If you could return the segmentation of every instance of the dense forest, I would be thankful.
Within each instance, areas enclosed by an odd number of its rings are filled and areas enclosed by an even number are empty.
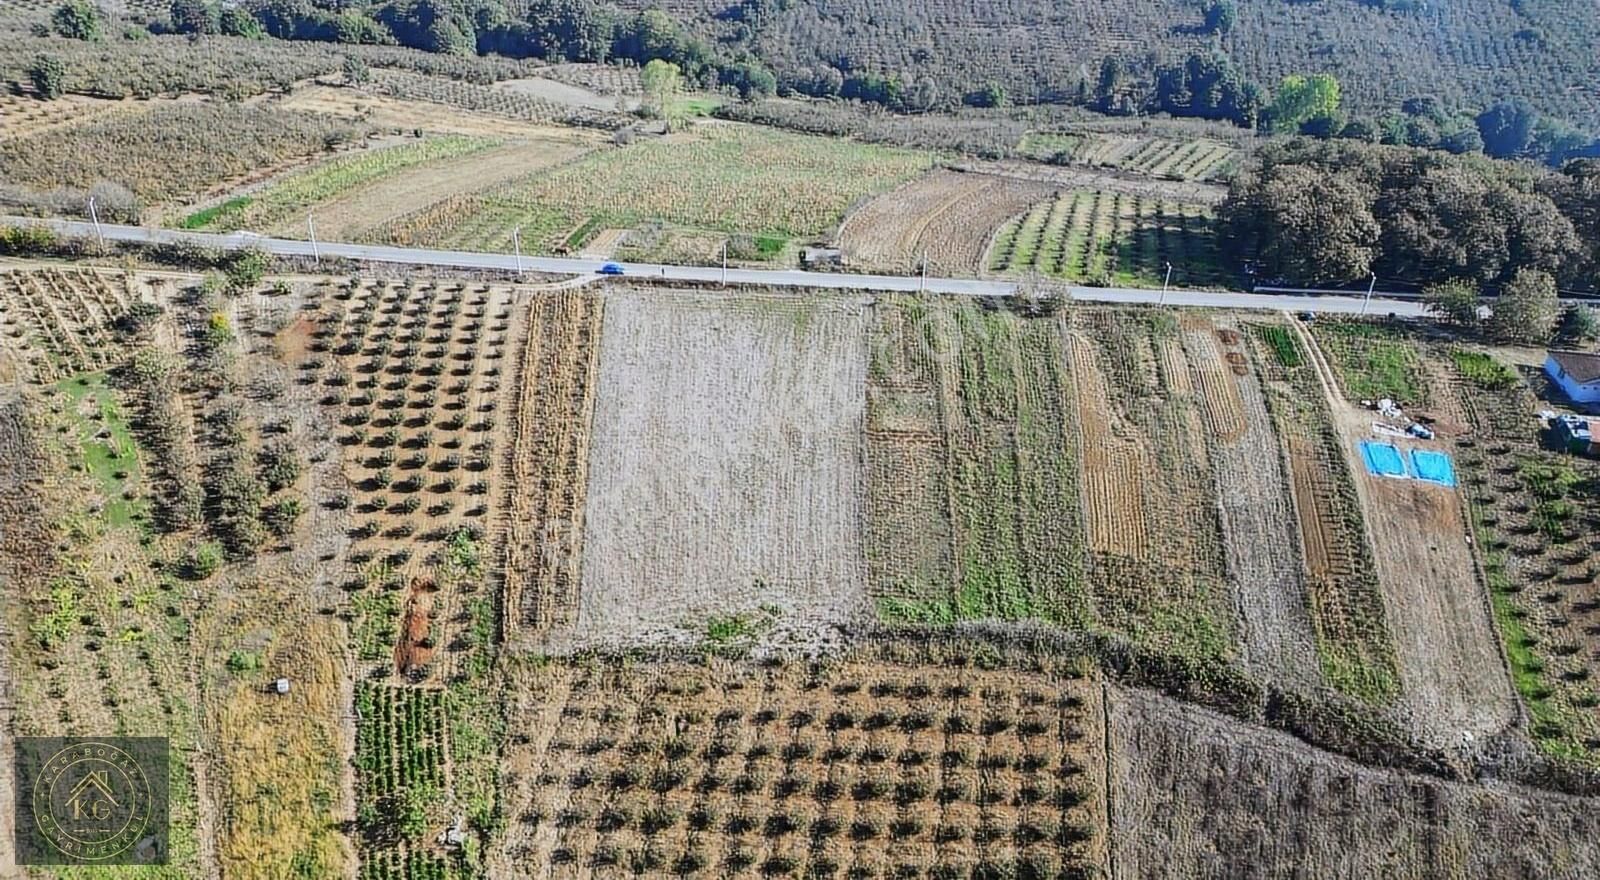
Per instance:
[[[1219,212],[1223,235],[1234,258],[1255,263],[1260,273],[1306,281],[1346,281],[1374,274],[1384,278],[1420,282],[1455,278],[1493,289],[1508,283],[1524,270],[1542,272],[1569,288],[1593,289],[1600,280],[1600,160],[1569,161],[1559,172],[1542,172],[1534,167],[1413,149],[1300,139],[1263,147],[1250,167],[1236,177]]]

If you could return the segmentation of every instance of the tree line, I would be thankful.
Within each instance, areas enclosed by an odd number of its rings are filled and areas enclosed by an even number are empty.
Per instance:
[[[1555,172],[1533,166],[1410,148],[1303,138],[1266,146],[1232,182],[1218,217],[1224,247],[1235,259],[1253,264],[1260,274],[1307,282],[1345,282],[1374,276],[1424,283],[1450,278],[1495,290],[1514,282],[1526,272],[1537,272],[1566,288],[1600,288],[1600,159],[1573,160]]]

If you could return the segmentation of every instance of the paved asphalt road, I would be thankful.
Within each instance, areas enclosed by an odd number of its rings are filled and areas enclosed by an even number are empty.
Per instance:
[[[524,256],[519,260],[515,255],[326,242],[313,246],[309,241],[269,238],[250,233],[215,234],[108,224],[101,224],[100,233],[108,240],[159,243],[190,242],[220,248],[259,247],[277,255],[334,257],[354,260],[450,267],[583,275],[595,273],[607,260]],[[654,264],[622,263],[627,277],[749,285],[885,291],[925,291],[957,295],[1004,296],[1013,292],[1015,284],[1003,281],[850,274],[794,270],[728,269]],[[1157,289],[1072,287],[1069,294],[1076,300],[1117,303],[1159,303],[1182,306],[1361,313],[1419,316],[1427,313],[1415,299],[1393,299],[1380,292],[1364,310],[1362,297],[1339,293],[1246,293],[1174,289],[1164,295]],[[0,225],[45,225],[63,234],[89,237],[97,233],[90,222],[0,216]]]

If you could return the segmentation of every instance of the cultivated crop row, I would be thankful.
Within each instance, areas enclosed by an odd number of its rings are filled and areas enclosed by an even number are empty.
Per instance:
[[[1341,440],[1309,357],[1295,333],[1285,325],[1253,324],[1247,328],[1259,363],[1271,364],[1265,397],[1282,441],[1294,500],[1317,650],[1324,676],[1332,686],[1360,698],[1377,702],[1392,700],[1399,692],[1397,660],[1363,520],[1364,515]]]
[[[1593,765],[1600,763],[1600,562],[1590,537],[1600,525],[1591,493],[1600,482],[1600,467],[1583,457],[1556,452],[1540,445],[1528,430],[1527,413],[1542,405],[1521,381],[1504,385],[1480,371],[1471,376],[1452,363],[1453,387],[1443,392],[1458,395],[1476,437],[1460,441],[1456,460],[1467,492],[1495,614],[1515,682],[1532,718],[1531,733],[1546,751]]]
[[[1219,519],[1211,444],[1220,440],[1205,419],[1200,394],[1171,395],[1161,376],[1162,364],[1188,374],[1187,388],[1201,387],[1187,351],[1178,358],[1176,323],[1169,314],[1132,315],[1114,310],[1094,310],[1075,315],[1068,356],[1083,413],[1076,427],[1086,458],[1094,448],[1102,460],[1084,467],[1087,484],[1084,499],[1091,555],[1090,576],[1101,624],[1162,649],[1190,656],[1224,657],[1233,651],[1224,542]]]
[[[1100,191],[1071,191],[1040,202],[999,229],[986,261],[990,270],[1000,272],[1033,272],[1069,280],[1097,284],[1121,283],[1159,286],[1165,281],[1167,263],[1173,266],[1172,282],[1181,285],[1215,284],[1221,277],[1212,222],[1202,207],[1165,203],[1146,196]]]
[[[498,453],[495,440],[505,352],[521,324],[505,288],[414,282],[406,285],[355,279],[318,289],[308,307],[312,326],[307,358],[300,363],[301,381],[320,386],[323,404],[336,414],[346,474],[355,495],[337,500],[352,511],[349,588],[356,592],[352,605],[363,658],[375,660],[392,654],[382,646],[396,638],[395,623],[407,604],[386,596],[426,572],[423,583],[439,588],[439,596],[427,599],[424,612],[432,625],[414,619],[409,626],[414,642],[402,652],[408,657],[434,656],[448,671],[461,652],[431,653],[436,646],[466,637],[473,624],[460,613],[466,596],[477,589],[489,538],[489,508]],[[417,678],[429,674],[425,668],[407,672]],[[446,621],[458,632],[441,632]]]
[[[508,470],[504,557],[503,630],[509,634],[527,627],[537,635],[556,625],[569,623],[576,608],[583,527],[583,503],[587,480],[589,429],[596,389],[602,307],[600,299],[580,293],[563,293],[536,298],[531,308],[523,352],[513,377],[517,392],[510,415],[514,427]]]
[[[1070,399],[1059,335],[1053,320],[1023,322],[1008,314],[985,312],[970,303],[952,304],[908,300],[880,313],[868,401],[869,522],[882,539],[871,541],[871,586],[881,612],[892,619],[939,622],[973,618],[1038,619],[1066,624],[1082,622],[1087,611],[1076,497],[1078,474],[1076,455],[1062,427]]]

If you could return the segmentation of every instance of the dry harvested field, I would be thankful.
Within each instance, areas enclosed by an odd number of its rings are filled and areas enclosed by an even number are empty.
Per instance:
[[[972,667],[960,659],[921,663],[868,657],[817,664],[664,663],[560,662],[516,668],[503,775],[508,830],[488,855],[495,876],[600,877],[625,872],[655,876],[1100,877],[1105,865],[1102,714],[1097,684],[1060,673]]]
[[[851,266],[894,272],[915,271],[925,258],[930,274],[973,275],[982,272],[982,257],[995,230],[1008,218],[1052,192],[1048,184],[940,169],[867,202],[850,213],[839,230],[837,242]]]
[[[507,486],[505,557],[503,561],[503,630],[508,640],[524,641],[526,636],[543,637],[554,626],[571,626],[577,606],[588,482],[588,451],[597,382],[603,309],[601,298],[580,293],[565,293],[540,297],[531,305],[527,333],[514,375],[516,394],[511,412],[514,428]]]
[[[589,482],[584,514],[582,587],[571,640],[614,645],[659,638],[700,640],[726,626],[736,629],[764,627],[775,641],[826,642],[836,637],[836,626],[856,618],[864,606],[862,534],[862,397],[866,368],[865,303],[858,298],[724,298],[632,290],[608,293],[588,464]]]
[[[1151,693],[1110,688],[1107,700],[1113,878],[1163,877],[1224,878],[1298,876],[1415,878],[1459,877],[1580,878],[1600,873],[1600,818],[1591,799],[1572,798],[1509,785],[1473,786],[1363,765],[1318,751],[1284,734],[1261,730]]]

